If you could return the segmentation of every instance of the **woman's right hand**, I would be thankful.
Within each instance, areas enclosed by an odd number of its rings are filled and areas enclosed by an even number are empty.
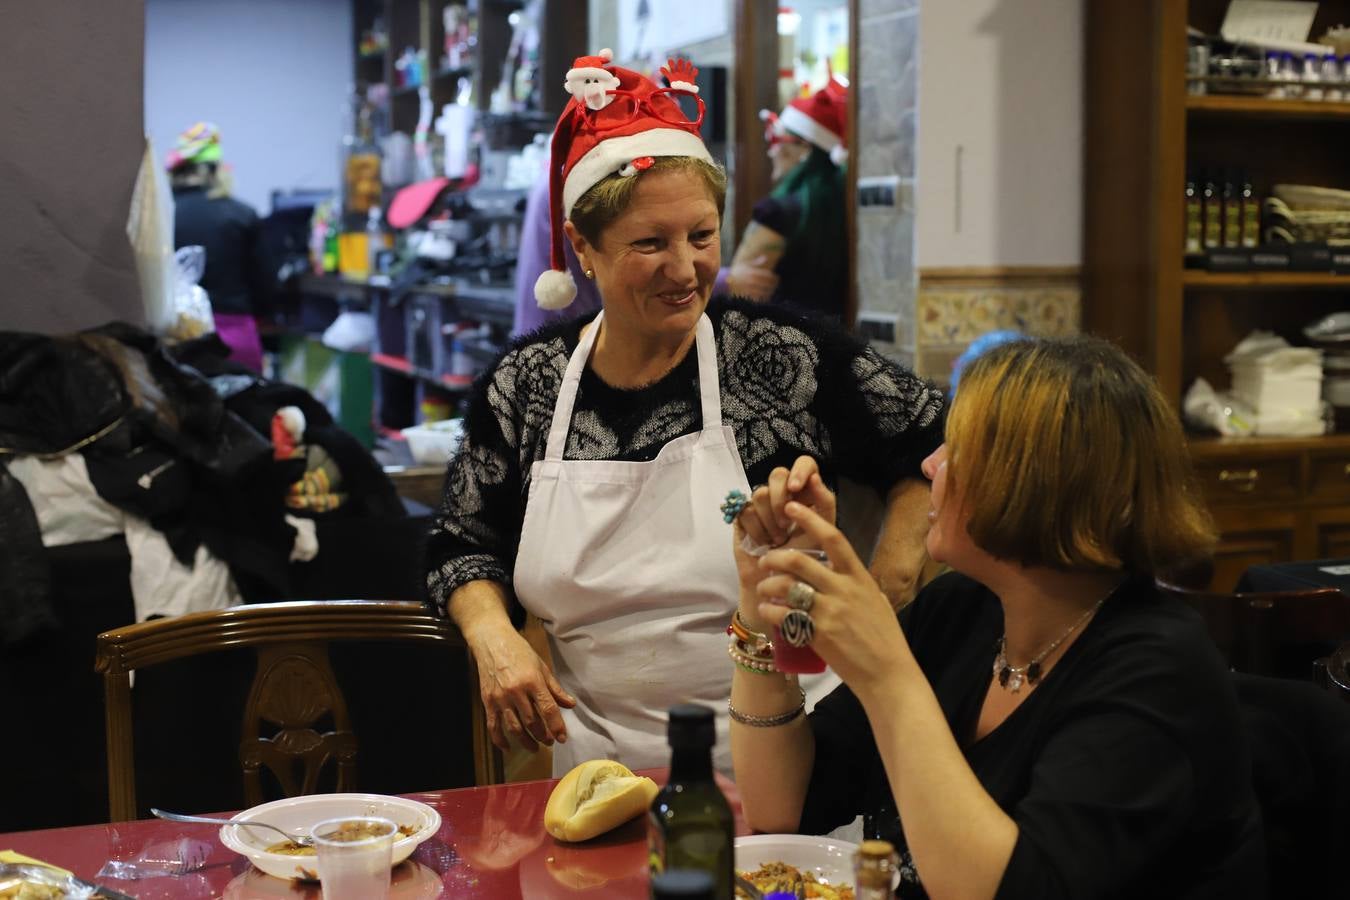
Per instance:
[[[494,745],[505,752],[510,750],[509,738],[514,738],[527,752],[536,752],[541,744],[551,746],[555,740],[564,744],[568,738],[560,707],[572,708],[577,701],[563,689],[547,665],[515,628],[508,626],[477,633],[469,648],[478,667],[480,691],[486,714],[488,731]]]

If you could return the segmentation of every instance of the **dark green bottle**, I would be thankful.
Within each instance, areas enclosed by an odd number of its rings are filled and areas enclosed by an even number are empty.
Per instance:
[[[653,875],[672,869],[696,869],[711,873],[715,883],[715,896],[721,900],[734,900],[734,814],[713,777],[712,751],[716,738],[713,711],[707,707],[687,703],[669,709],[668,738],[672,753],[669,779],[658,793],[650,809],[648,831],[650,867]]]

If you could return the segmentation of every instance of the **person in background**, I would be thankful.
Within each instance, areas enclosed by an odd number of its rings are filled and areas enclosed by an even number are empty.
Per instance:
[[[585,277],[570,245],[565,245],[563,251],[567,267],[577,287],[576,299],[566,309],[550,310],[539,307],[534,295],[534,286],[537,278],[550,267],[551,241],[549,176],[547,160],[540,177],[530,191],[523,217],[515,278],[516,301],[512,333],[514,337],[528,334],[545,325],[593,313],[601,308],[599,293],[593,282]]]
[[[804,718],[798,686],[772,671],[736,669],[730,703],[736,780],[747,822],[755,831],[822,833],[862,812],[867,836],[888,839],[902,852],[900,896],[1090,898],[1155,895],[1192,898],[1264,896],[1265,849],[1242,718],[1231,676],[1195,610],[1155,588],[1154,575],[1211,553],[1217,536],[1187,457],[1179,420],[1150,377],[1115,346],[1096,338],[1019,340],[993,347],[967,365],[946,424],[946,443],[923,463],[931,484],[929,555],[957,570],[932,582],[898,618],[833,522],[835,500],[809,466],[794,468],[802,486],[785,515],[827,553],[832,569],[800,553],[772,550],[753,566],[742,565],[740,616],[752,636],[778,625],[791,640],[810,645],[845,683]],[[756,505],[740,513],[737,530],[759,540],[767,529]]]
[[[527,749],[553,744],[553,771],[560,776],[582,760],[606,757],[637,769],[667,762],[666,709],[675,702],[705,702],[720,708],[719,768],[730,771],[725,704],[730,688],[724,632],[738,595],[734,562],[723,552],[728,494],[765,481],[780,513],[788,487],[769,473],[807,453],[817,457],[827,480],[846,474],[887,498],[886,551],[873,564],[900,600],[912,597],[922,568],[927,490],[918,463],[939,444],[944,401],[938,391],[830,323],[753,303],[710,299],[718,267],[726,177],[700,138],[702,103],[694,121],[687,119],[671,94],[696,95],[692,65],[672,61],[668,90],[630,70],[612,65],[605,53],[578,59],[568,77],[577,86],[557,125],[552,145],[549,266],[534,287],[540,305],[564,309],[577,293],[562,250],[565,237],[601,298],[602,311],[535,330],[515,344],[477,384],[465,422],[464,443],[447,471],[445,496],[427,543],[427,586],[434,608],[457,623],[475,659],[492,740],[505,750],[511,736]],[[516,630],[528,610],[544,624],[557,676]],[[775,544],[788,539],[785,519],[774,532]],[[822,697],[832,679],[816,675]],[[619,88],[590,89],[615,80]]]
[[[764,112],[774,186],[769,196],[757,203],[731,264],[728,283],[733,293],[842,319],[848,298],[848,259],[843,162],[846,157],[847,111],[847,88],[833,76],[824,88],[807,98],[793,99],[780,115]],[[761,274],[767,269],[777,276],[776,285],[767,290]]]
[[[200,283],[210,299],[217,333],[231,349],[231,358],[260,374],[263,367],[263,354],[256,318],[265,303],[270,283],[260,239],[260,222],[254,208],[228,195],[228,182],[221,161],[220,130],[211,123],[199,122],[180,134],[166,162],[174,198],[174,247],[201,245],[206,251],[205,270]]]

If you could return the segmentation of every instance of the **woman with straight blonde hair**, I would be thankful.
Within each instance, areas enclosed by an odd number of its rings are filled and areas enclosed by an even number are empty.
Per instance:
[[[946,424],[946,443],[923,463],[932,484],[928,551],[955,570],[929,585],[898,618],[834,523],[834,499],[804,459],[793,466],[788,516],[828,557],[828,565],[790,549],[773,549],[756,561],[741,550],[741,537],[767,543],[759,497],[736,520],[742,591],[730,652],[737,665],[730,704],[734,768],[748,823],[758,831],[822,833],[862,813],[867,836],[890,839],[902,853],[901,897],[1251,897],[1264,895],[1264,848],[1238,706],[1228,673],[1196,613],[1154,589],[1155,573],[1209,555],[1216,537],[1188,463],[1179,421],[1150,378],[1116,347],[1099,339],[1020,340],[993,348],[967,366]],[[771,640],[810,645],[845,683],[803,717],[799,687],[773,670]]]

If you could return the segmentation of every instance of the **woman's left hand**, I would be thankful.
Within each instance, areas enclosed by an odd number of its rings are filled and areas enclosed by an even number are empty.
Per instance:
[[[760,559],[760,567],[773,572],[757,584],[759,619],[778,627],[791,610],[784,601],[793,583],[802,582],[814,590],[808,613],[815,629],[811,646],[857,695],[892,672],[899,658],[897,651],[905,642],[893,607],[841,531],[805,505],[794,501],[785,505],[785,512],[799,530],[828,554],[830,567],[803,554],[784,550],[772,550]]]

